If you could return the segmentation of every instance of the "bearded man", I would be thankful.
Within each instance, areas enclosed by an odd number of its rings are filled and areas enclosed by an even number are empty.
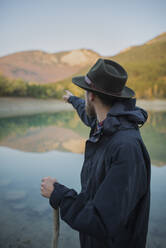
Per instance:
[[[150,159],[147,151],[140,134],[139,127],[143,125],[147,119],[147,115],[146,111],[140,108],[136,107],[136,99],[133,98],[135,94],[133,90],[125,86],[127,79],[127,73],[123,67],[114,61],[103,59],[99,59],[89,71],[86,76],[74,77],[72,80],[74,84],[85,90],[85,100],[79,98],[67,92],[64,98],[67,102],[71,103],[84,123],[91,128],[89,138],[86,142],[85,155],[84,161],[81,173],[81,192],[77,193],[74,189],[70,189],[50,177],[42,179],[41,190],[41,194],[49,199],[51,206],[55,209],[59,207],[61,218],[74,229],[79,231],[80,237],[80,243],[82,248],[145,248],[148,228],[150,201]]]

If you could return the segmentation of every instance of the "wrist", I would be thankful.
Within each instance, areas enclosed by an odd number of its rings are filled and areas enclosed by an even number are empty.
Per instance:
[[[64,196],[70,189],[61,184],[60,184],[56,182],[52,185],[54,185],[54,189],[51,194],[49,200],[50,205],[54,208],[56,208],[54,209],[58,208]]]
[[[72,99],[73,95],[69,96],[69,97],[67,101],[69,103],[73,102],[72,101]]]

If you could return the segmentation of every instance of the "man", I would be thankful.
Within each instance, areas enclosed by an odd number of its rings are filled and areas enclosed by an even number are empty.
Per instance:
[[[62,219],[66,222],[74,229],[79,231],[80,235],[81,248],[145,248],[148,225],[150,201],[150,161],[149,156],[139,132],[139,126],[143,125],[147,118],[147,113],[142,109],[135,106],[136,100],[132,98],[134,94],[133,90],[125,86],[127,79],[127,74],[123,67],[113,61],[109,60],[99,59],[85,77],[73,77],[72,82],[85,90],[85,101],[77,97],[73,96],[68,92],[64,97],[77,111],[83,122],[91,128],[90,136],[86,143],[84,164],[81,173],[81,182],[82,188],[79,194],[74,190],[68,188],[49,177],[42,180],[41,190],[41,194],[49,199],[50,203],[53,208],[60,208],[60,214]]]

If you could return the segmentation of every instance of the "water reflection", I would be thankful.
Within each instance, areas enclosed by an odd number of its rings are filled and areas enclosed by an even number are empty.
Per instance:
[[[0,223],[1,227],[0,240],[0,247],[6,248],[13,247],[23,247],[39,248],[43,247],[47,248],[51,248],[52,232],[53,228],[52,219],[52,210],[48,203],[48,199],[44,198],[40,195],[40,182],[42,177],[49,176],[56,177],[58,181],[80,192],[80,172],[83,160],[83,155],[55,151],[44,153],[31,153],[23,152],[4,147],[0,147]],[[152,194],[151,201],[150,219],[147,248],[152,248],[157,247],[162,248],[166,248],[166,228],[165,230],[166,223],[165,208],[166,200],[165,196],[166,192],[166,167],[158,168],[152,165],[152,181],[151,190]],[[59,248],[64,248],[69,246],[73,248],[78,248],[79,246],[78,233],[73,230],[62,221],[60,222],[60,237]]]
[[[43,114],[32,116],[18,117],[12,118],[0,119],[0,145],[9,147],[20,150],[31,152],[43,152],[53,150],[57,150],[68,151],[76,153],[83,153],[84,151],[85,138],[88,132],[86,127],[81,123],[76,113],[72,112],[66,112],[51,114]]]
[[[147,147],[151,157],[152,163],[159,166],[166,165],[166,154],[165,150],[166,146],[166,112],[149,112],[149,117],[146,124],[141,128],[141,132],[145,143]]]
[[[75,112],[71,111],[72,112],[66,112],[51,114],[39,114],[39,115],[0,119],[0,146],[6,146],[12,148],[29,152],[44,152],[53,150],[68,151],[76,153],[83,153],[84,149],[85,139],[88,137],[89,129],[84,125],[82,123]],[[149,151],[151,157],[152,163],[159,166],[166,165],[166,155],[165,151],[166,143],[166,112],[149,112],[149,117],[147,123],[141,128],[141,132],[145,143]]]
[[[51,243],[53,230],[52,217],[52,208],[49,206],[48,199],[44,198],[40,195],[40,186],[41,178],[47,176],[55,177],[63,184],[78,191],[80,190],[80,183],[79,178],[83,157],[80,155],[69,153],[62,153],[57,151],[39,154],[40,153],[27,153],[2,147],[0,149],[0,222],[1,226],[0,241],[0,247],[6,248],[11,247],[21,247],[42,248],[40,247],[51,248]],[[61,222],[60,233],[60,242],[59,247],[62,248],[69,246],[74,248],[79,247],[78,234],[63,222]]]
[[[83,160],[83,155],[70,153],[81,153],[84,151],[84,141],[88,137],[89,129],[82,124],[76,113],[72,111],[52,114],[41,114],[39,115],[0,119],[0,219],[0,224],[2,228],[0,235],[0,247],[29,247],[33,248],[44,247],[50,247],[52,236],[52,210],[48,203],[48,200],[40,196],[40,181],[42,177],[49,175],[55,177],[62,183],[79,191],[80,189],[80,172]],[[166,191],[166,167],[158,168],[152,165],[152,195],[148,241],[147,247],[151,248],[155,247],[166,248],[166,227],[165,207],[166,201],[165,197]],[[148,121],[141,129],[142,136],[151,156],[152,163],[159,166],[166,165],[166,155],[165,151],[166,143],[166,112],[150,112]],[[69,227],[63,222],[61,222],[60,248],[69,246],[73,248],[79,247],[78,234]],[[54,150],[67,151],[71,152],[59,152]]]

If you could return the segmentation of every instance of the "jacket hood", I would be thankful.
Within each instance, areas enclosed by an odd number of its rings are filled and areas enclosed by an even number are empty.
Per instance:
[[[136,106],[136,99],[128,99],[124,101],[118,101],[113,105],[108,113],[103,125],[103,132],[109,134],[111,134],[119,130],[125,129],[136,128],[141,127],[146,121],[148,117],[148,115],[146,111],[141,108],[137,107]]]

